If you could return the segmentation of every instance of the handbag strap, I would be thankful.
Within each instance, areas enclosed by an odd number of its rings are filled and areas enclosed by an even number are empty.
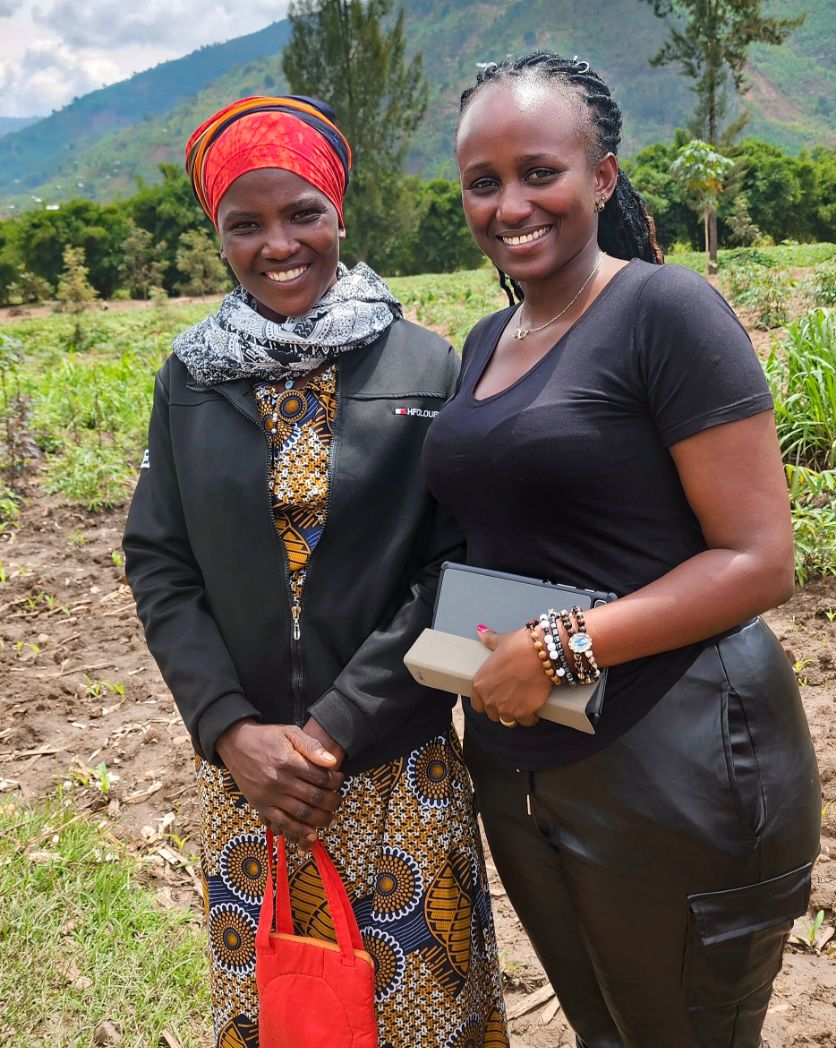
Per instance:
[[[362,937],[344,885],[327,851],[321,841],[317,839],[312,846],[312,854],[320,875],[344,963],[353,965],[356,959],[353,951],[364,949]],[[284,934],[294,934],[284,835],[279,836],[275,886],[275,900],[274,904],[273,874],[274,836],[272,830],[266,829],[268,873],[263,906],[265,910],[262,923],[268,930],[273,930],[275,917],[275,930]]]

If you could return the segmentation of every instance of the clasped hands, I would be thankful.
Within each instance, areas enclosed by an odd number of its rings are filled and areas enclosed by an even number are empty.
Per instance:
[[[254,720],[240,720],[224,732],[217,743],[217,752],[246,800],[275,832],[284,834],[288,842],[308,851],[320,830],[329,826],[341,801],[339,791],[345,778],[339,769],[346,753],[311,717],[303,728],[293,725],[262,724]]]
[[[480,627],[478,634],[481,643],[493,652],[478,670],[473,679],[471,705],[476,712],[485,714],[493,721],[532,727],[538,720],[537,711],[544,705],[553,686],[535,655],[527,629],[498,633],[489,628]]]

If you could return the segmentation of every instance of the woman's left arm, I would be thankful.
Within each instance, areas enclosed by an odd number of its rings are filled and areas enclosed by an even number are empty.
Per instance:
[[[595,656],[601,666],[610,666],[692,644],[721,632],[790,598],[794,576],[792,531],[785,478],[772,413],[767,411],[739,421],[717,425],[680,441],[670,448],[685,494],[699,522],[708,548],[639,590],[611,604],[585,613],[587,630],[593,640]],[[475,678],[476,707],[495,719],[503,716],[529,724],[551,687],[534,657],[526,630],[499,635],[488,631],[481,639],[502,656],[485,663]]]
[[[708,549],[686,561],[651,584],[613,604],[589,613],[586,621],[603,665],[612,665],[698,642],[784,602],[792,595],[794,583],[793,538],[786,484],[772,413],[763,412],[750,418],[713,427],[670,447],[687,499],[699,522]]]

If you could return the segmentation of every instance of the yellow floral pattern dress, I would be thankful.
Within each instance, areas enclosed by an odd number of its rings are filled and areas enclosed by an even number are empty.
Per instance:
[[[485,865],[474,814],[472,787],[453,730],[429,739],[401,758],[346,779],[338,817],[321,837],[344,880],[367,950],[374,958],[380,1048],[509,1048]],[[258,1000],[255,979],[255,936],[266,877],[266,846],[261,818],[247,803],[226,770],[197,759],[196,771],[200,802],[203,883],[209,939],[213,1013],[217,1048],[258,1048]],[[272,455],[270,486],[276,531],[286,550],[291,603],[300,608],[307,565],[327,521],[328,461],[337,403],[335,370],[331,368],[313,377],[304,388],[288,391],[267,382],[253,387]],[[335,941],[335,934],[314,861],[289,849],[291,901],[297,933]]]

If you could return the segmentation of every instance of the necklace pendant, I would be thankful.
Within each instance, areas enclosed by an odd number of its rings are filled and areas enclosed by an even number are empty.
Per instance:
[[[291,378],[287,378],[284,383],[285,390],[289,390],[293,388],[295,379]]]
[[[521,328],[517,328],[512,337],[516,340],[522,340],[526,338],[529,333],[528,329]]]

